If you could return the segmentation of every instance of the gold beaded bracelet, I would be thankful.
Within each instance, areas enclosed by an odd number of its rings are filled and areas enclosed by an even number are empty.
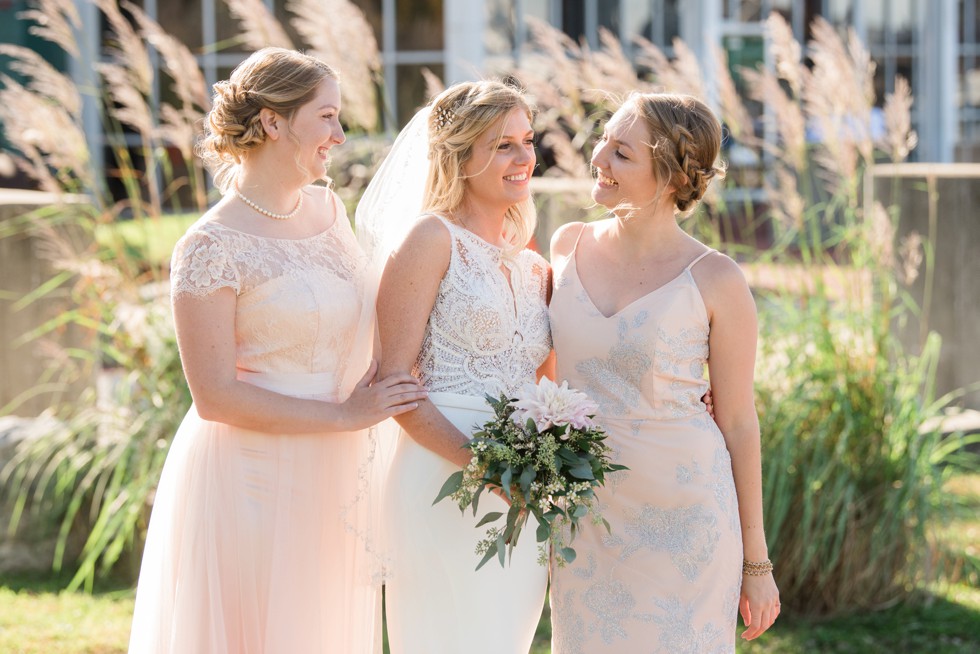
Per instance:
[[[772,572],[774,569],[772,562],[768,559],[762,562],[753,562],[743,559],[743,575],[756,576],[763,576]]]

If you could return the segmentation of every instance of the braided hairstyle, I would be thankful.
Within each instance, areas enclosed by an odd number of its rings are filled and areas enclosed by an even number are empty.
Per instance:
[[[632,110],[634,117],[644,122],[650,134],[654,177],[673,190],[674,204],[678,214],[685,216],[693,212],[704,195],[712,179],[725,177],[725,165],[717,161],[722,141],[722,126],[713,112],[700,100],[690,95],[654,93],[634,93],[629,96],[624,106]]]
[[[429,122],[429,169],[423,201],[423,211],[447,214],[448,219],[464,202],[466,177],[461,172],[463,165],[472,157],[474,145],[488,130],[495,129],[502,133],[503,120],[510,111],[519,107],[531,121],[534,113],[520,88],[498,81],[487,80],[458,83],[448,88],[433,99]],[[514,250],[523,249],[530,240],[536,224],[536,215],[532,199],[528,199],[509,208],[505,217],[506,236]]]
[[[223,191],[229,188],[246,153],[262,144],[267,138],[260,119],[260,111],[265,107],[283,116],[289,123],[297,109],[313,99],[321,82],[326,78],[337,79],[335,71],[325,63],[311,56],[292,50],[271,47],[256,51],[234,69],[229,79],[215,83],[212,108],[205,118],[204,135],[198,146],[198,152],[213,174],[216,186]]]

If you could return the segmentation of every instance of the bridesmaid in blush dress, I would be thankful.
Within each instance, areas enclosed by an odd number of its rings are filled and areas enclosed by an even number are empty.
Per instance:
[[[340,200],[331,190],[310,183],[325,176],[328,151],[345,140],[339,120],[340,90],[334,71],[316,59],[290,50],[268,49],[255,53],[233,71],[230,80],[217,84],[202,149],[216,160],[216,183],[228,193],[177,243],[172,264],[172,301],[181,359],[194,402],[171,445],[156,494],[138,584],[129,651],[133,654],[366,654],[381,650],[379,589],[370,579],[361,509],[369,503],[355,501],[362,492],[369,448],[366,427],[387,417],[414,409],[424,393],[409,375],[393,375],[373,383],[374,286]]]
[[[432,505],[444,481],[471,460],[464,447],[474,428],[493,415],[484,395],[513,394],[537,375],[550,360],[551,344],[548,323],[549,266],[541,256],[525,248],[535,223],[528,185],[535,159],[529,107],[519,91],[496,81],[462,83],[445,90],[420,115],[427,118],[428,136],[413,166],[423,165],[427,150],[430,158],[421,215],[392,255],[382,278],[378,307],[383,374],[415,374],[430,393],[416,411],[396,417],[401,427],[387,483],[385,509],[392,570],[386,589],[387,624],[392,654],[527,654],[539,621],[547,585],[547,568],[537,563],[537,547],[533,537],[522,538],[506,568],[490,564],[476,572],[477,519],[446,501]],[[504,499],[492,496],[481,501],[481,511],[507,511]],[[397,177],[409,166],[392,166]],[[409,213],[402,218],[411,223],[417,214]]]
[[[610,120],[593,155],[595,201],[611,210],[612,217],[590,224],[574,223],[561,228],[553,238],[554,290],[550,310],[558,378],[588,393],[600,406],[597,422],[609,432],[608,443],[628,470],[611,475],[596,495],[612,532],[589,524],[575,539],[576,561],[563,567],[553,566],[551,592],[554,654],[619,654],[626,651],[671,654],[730,654],[735,651],[736,617],[739,609],[747,626],[742,638],[752,640],[768,629],[779,614],[779,596],[771,572],[762,520],[760,443],[752,380],[757,334],[755,305],[738,265],[684,233],[676,219],[693,211],[712,178],[724,172],[715,164],[721,141],[721,126],[704,103],[687,96],[635,93]],[[702,400],[708,384],[703,371],[708,365],[716,420],[711,419]]]

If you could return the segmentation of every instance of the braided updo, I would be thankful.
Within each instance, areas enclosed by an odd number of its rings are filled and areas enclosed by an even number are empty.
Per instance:
[[[279,48],[265,48],[255,52],[234,69],[229,80],[215,83],[212,108],[206,117],[203,137],[198,147],[199,153],[213,174],[216,186],[223,191],[230,186],[244,155],[264,142],[266,137],[260,118],[261,109],[268,108],[290,121],[295,111],[314,97],[321,82],[326,78],[337,79],[337,75],[331,67],[316,58],[296,51]]]
[[[650,134],[654,175],[672,188],[676,210],[682,215],[687,215],[695,210],[713,178],[725,178],[725,166],[717,161],[721,147],[722,133],[721,124],[707,105],[693,96],[677,94],[637,93],[630,95],[623,107],[631,108],[636,118],[643,120]]]
[[[461,173],[463,165],[471,158],[476,142],[491,129],[503,130],[502,120],[514,109],[520,109],[532,120],[532,109],[522,90],[512,85],[493,80],[458,83],[446,89],[431,101],[432,108],[429,118],[429,147],[430,163],[423,203],[423,211],[447,214],[449,218],[463,204],[467,180]],[[533,202],[529,199],[510,208],[505,215],[507,237],[516,250],[523,249],[533,234],[536,218]]]

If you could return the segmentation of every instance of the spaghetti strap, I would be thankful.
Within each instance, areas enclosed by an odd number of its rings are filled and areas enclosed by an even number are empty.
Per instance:
[[[570,259],[574,260],[578,245],[581,238],[588,224],[583,222],[580,229],[575,241],[573,247],[568,256]]]
[[[708,250],[700,255],[691,262],[687,266],[684,270],[689,272],[697,263],[710,254],[717,252],[717,250],[709,248]]]

